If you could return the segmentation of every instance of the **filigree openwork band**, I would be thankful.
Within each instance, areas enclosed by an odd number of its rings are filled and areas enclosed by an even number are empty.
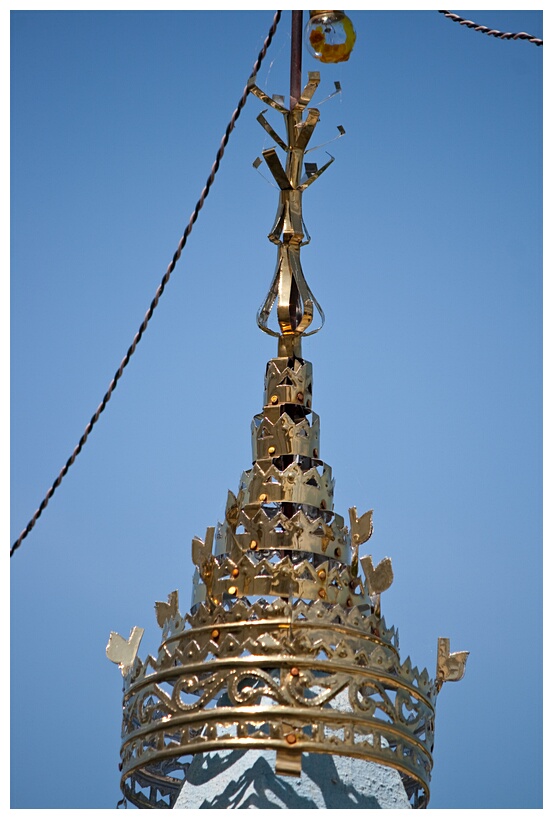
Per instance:
[[[436,688],[426,671],[419,673],[408,660],[400,665],[396,631],[386,627],[383,619],[340,604],[260,601],[254,604],[239,600],[214,607],[202,604],[183,619],[173,594],[163,614],[163,640],[157,659],[148,657],[144,664],[135,658],[125,677],[122,771],[124,792],[131,801],[139,801],[146,780],[151,790],[177,795],[183,780],[169,771],[173,763],[178,771],[182,755],[226,748],[269,748],[277,750],[277,773],[280,762],[284,773],[301,770],[301,752],[331,753],[363,758],[395,767],[402,775],[415,807],[423,807],[428,797]]]

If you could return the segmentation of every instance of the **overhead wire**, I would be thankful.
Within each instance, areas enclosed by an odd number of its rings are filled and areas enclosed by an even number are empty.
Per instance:
[[[209,176],[169,265],[141,324],[135,336],[111,382],[102,400],[86,427],[77,445],[46,494],[33,516],[10,549],[10,559],[32,530],[56,490],[79,454],[110,399],[149,323],[189,237],[195,223],[213,184],[231,134],[249,95],[250,83],[258,72],[269,48],[281,17],[282,11],[276,11],[270,29],[255,62],[250,76],[226,129]]]
[[[497,38],[505,40],[526,40],[538,46],[543,46],[543,40],[535,37],[525,32],[514,33],[504,32],[481,25],[452,13],[448,11],[439,11],[439,13],[444,15],[455,22],[479,32]]]

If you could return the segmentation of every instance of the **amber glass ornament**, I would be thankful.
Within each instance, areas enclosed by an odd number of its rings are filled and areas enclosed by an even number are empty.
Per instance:
[[[307,48],[311,55],[323,63],[338,63],[348,60],[355,43],[356,35],[352,22],[343,11],[310,11],[310,18],[305,31],[305,39]]]

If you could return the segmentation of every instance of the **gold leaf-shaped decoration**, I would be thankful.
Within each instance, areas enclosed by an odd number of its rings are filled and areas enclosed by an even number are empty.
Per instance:
[[[195,565],[200,569],[206,561],[207,561],[211,558],[215,527],[208,527],[206,531],[206,537],[205,541],[198,537],[194,537],[192,540],[192,558]]]
[[[379,594],[388,589],[391,585],[393,581],[393,572],[391,559],[388,557],[383,558],[376,567],[373,566],[372,557],[371,555],[361,558],[361,562],[367,581],[367,594],[372,595]]]
[[[178,614],[178,591],[176,590],[169,594],[167,603],[163,602],[156,602],[155,604],[156,618],[159,626],[162,628],[168,620],[174,617]]]
[[[373,510],[369,510],[358,519],[356,507],[351,507],[349,510],[350,524],[352,539],[353,543],[360,545],[368,540],[371,536],[373,532],[373,524],[372,520]]]
[[[225,514],[226,519],[231,527],[234,528],[236,527],[238,521],[239,511],[239,506],[237,498],[231,490],[228,490],[227,502]]]
[[[459,681],[464,677],[469,651],[450,652],[450,639],[440,637],[438,640],[438,651],[436,677],[436,682],[439,688],[445,681]]]
[[[139,627],[133,627],[129,639],[127,640],[119,634],[111,631],[110,636],[106,649],[106,655],[110,660],[118,665],[124,677],[134,663],[144,631],[144,629]]]

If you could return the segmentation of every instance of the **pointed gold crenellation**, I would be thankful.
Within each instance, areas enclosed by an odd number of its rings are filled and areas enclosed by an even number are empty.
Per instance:
[[[305,149],[318,119],[317,109],[305,109],[318,84],[318,75],[312,74],[296,108],[291,112],[252,85],[252,92],[286,117],[287,142],[280,138],[261,114],[259,121],[288,157],[284,169],[272,148],[263,155],[281,189],[276,219],[270,237],[278,246],[277,268],[271,291],[258,317],[261,328],[279,337],[278,357],[267,362],[262,410],[252,421],[252,466],[242,474],[237,493],[229,491],[223,521],[192,540],[192,557],[195,568],[190,612],[181,615],[177,591],[154,607],[163,638],[156,657],[137,658],[142,629],[134,628],[128,640],[112,632],[106,655],[120,667],[124,679],[121,785],[125,797],[140,808],[173,807],[182,786],[190,756],[228,749],[276,750],[276,774],[299,777],[304,753],[322,753],[360,758],[399,770],[412,807],[426,807],[429,797],[436,695],[443,684],[463,677],[468,652],[450,653],[448,639],[439,638],[436,680],[414,667],[409,657],[401,663],[397,630],[387,626],[381,614],[381,596],[393,582],[391,560],[386,556],[375,565],[371,555],[359,553],[373,533],[372,510],[359,515],[354,505],[349,510],[349,528],[334,508],[334,483],[331,467],[321,459],[319,417],[313,410],[313,366],[301,357],[301,336],[309,334],[314,305],[323,316],[302,274],[298,255],[305,238],[301,208],[301,191],[326,168],[313,170],[305,183],[300,176]],[[265,325],[276,300],[280,335]]]

